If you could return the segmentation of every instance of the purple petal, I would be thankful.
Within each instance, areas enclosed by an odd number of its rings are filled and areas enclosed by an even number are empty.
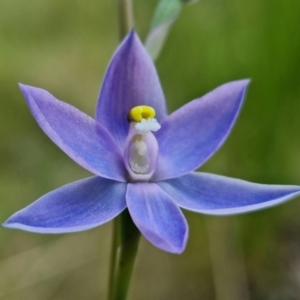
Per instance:
[[[53,191],[43,196],[35,202],[11,216],[3,225],[5,227],[40,233],[61,233],[74,232],[86,230],[100,225],[111,220],[126,208],[126,203],[125,199],[126,187],[126,183],[117,182],[99,177],[93,177],[68,184]]]
[[[34,117],[44,132],[49,136],[51,140],[76,162],[83,167],[95,174],[104,177],[120,181],[125,181],[125,168],[122,157],[117,146],[112,138],[105,128],[96,123],[93,119],[72,106],[57,99],[45,90],[25,85],[20,85],[21,90]]]
[[[165,251],[180,254],[185,248],[188,235],[188,225],[181,211],[171,198],[154,183],[136,183],[134,184],[128,184],[126,196],[127,205],[133,221],[145,237],[153,244],[157,247]]]
[[[160,180],[177,177],[185,174],[198,168],[216,152],[221,146],[229,134],[239,113],[245,94],[246,88],[249,82],[248,80],[243,80],[225,84],[199,99],[193,101],[184,106],[166,118],[156,135],[160,150],[156,171],[154,175],[154,180]]]
[[[170,195],[179,206],[190,210],[212,215],[227,215],[243,213],[277,205],[300,195],[300,186],[258,184],[245,181],[212,174],[194,172],[181,177],[157,183],[164,191]]]
[[[109,130],[120,146],[122,147],[125,141],[129,129],[129,125],[127,117],[130,109],[139,105],[147,105],[153,107],[156,111],[156,118],[160,123],[166,115],[166,109],[164,96],[153,62],[134,31],[132,31],[118,48],[113,57],[105,76],[97,106],[96,119]]]

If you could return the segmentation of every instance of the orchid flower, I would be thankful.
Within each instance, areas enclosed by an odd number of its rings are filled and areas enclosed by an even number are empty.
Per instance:
[[[40,233],[65,233],[87,230],[107,222],[114,218],[127,208],[133,221],[145,238],[158,248],[173,253],[181,253],[185,248],[188,235],[188,227],[187,222],[180,208],[211,215],[229,215],[248,212],[279,204],[300,195],[300,186],[256,184],[237,179],[194,171],[203,165],[223,144],[230,132],[240,111],[249,81],[243,80],[227,83],[198,99],[192,101],[171,114],[167,115],[165,98],[153,63],[134,30],[125,39],[114,54],[105,76],[96,109],[96,119],[92,118],[70,105],[58,100],[45,90],[21,84],[20,88],[34,117],[42,129],[52,141],[77,163],[96,176],[68,184],[41,197],[35,202],[11,216],[2,226]]]

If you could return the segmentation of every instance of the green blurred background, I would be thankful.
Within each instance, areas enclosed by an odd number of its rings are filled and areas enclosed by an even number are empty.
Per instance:
[[[263,183],[300,184],[300,73],[300,0],[202,0],[191,6],[186,6],[174,27],[156,64],[170,111],[228,81],[245,78],[252,79],[245,105],[235,128],[224,146],[201,170]],[[92,115],[105,69],[118,43],[117,1],[101,0],[26,0],[0,0],[0,220],[4,220],[45,193],[64,184],[91,175],[78,166],[53,144],[39,128],[33,119],[18,88],[18,82],[44,88],[59,98]],[[272,209],[234,217],[216,218],[185,212],[190,225],[190,237],[186,251],[180,256],[172,255],[159,250],[142,238],[130,291],[129,299],[213,299],[224,300],[247,299],[300,299],[300,198]],[[89,231],[65,235],[41,235],[0,228],[0,300],[104,299],[107,292],[108,269],[111,233],[111,223]],[[156,0],[136,0],[134,4],[136,29],[142,39],[146,37]]]

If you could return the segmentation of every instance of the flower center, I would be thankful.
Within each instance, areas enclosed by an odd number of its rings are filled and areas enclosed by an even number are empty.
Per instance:
[[[132,138],[131,143],[129,150],[129,157],[128,155],[129,163],[130,167],[133,172],[137,174],[146,174],[149,169],[150,165],[148,153],[148,148],[146,143],[145,143],[143,135],[139,134],[137,134]]]
[[[134,181],[145,181],[149,180],[155,171],[158,152],[158,145],[155,137],[152,133],[152,131],[156,131],[160,129],[160,125],[155,118],[155,111],[152,107],[146,106],[138,106],[130,109],[128,116],[130,123],[130,127],[126,142],[125,149],[124,161],[130,177]]]

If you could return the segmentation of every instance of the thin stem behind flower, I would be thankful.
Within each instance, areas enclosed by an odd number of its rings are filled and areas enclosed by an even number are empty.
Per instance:
[[[113,237],[110,267],[109,290],[108,300],[125,300],[127,296],[130,281],[133,269],[135,258],[137,252],[140,234],[140,233],[134,224],[127,209],[114,219],[113,224]],[[119,18],[119,30],[120,40],[122,40],[133,27],[133,19],[132,0],[118,0]]]
[[[118,1],[119,17],[119,28],[120,40],[122,40],[126,35],[133,27],[134,23],[133,18],[133,9],[132,0],[117,0]]]

